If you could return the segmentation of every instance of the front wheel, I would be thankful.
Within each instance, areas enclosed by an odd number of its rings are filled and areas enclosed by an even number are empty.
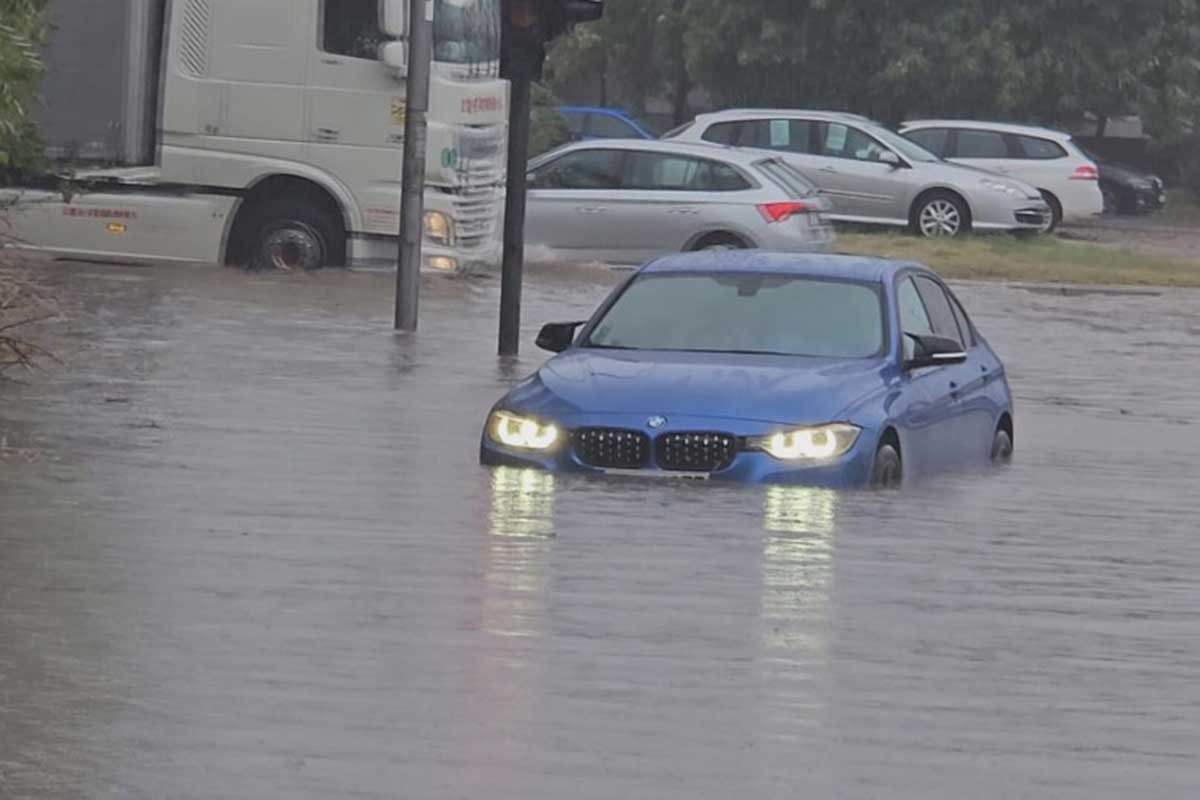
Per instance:
[[[1051,216],[1042,224],[1041,231],[1044,235],[1054,232],[1061,224],[1063,220],[1063,212],[1062,205],[1055,196],[1045,191],[1041,191],[1043,198],[1051,210]]]
[[[267,204],[256,217],[250,263],[252,268],[286,271],[309,271],[343,264],[345,259],[345,233],[340,221],[327,210],[298,198],[280,198],[277,202]]]
[[[1013,457],[1014,449],[1014,445],[1011,435],[1002,428],[997,430],[992,447],[991,460],[994,465],[1003,465],[1011,462]]]
[[[901,488],[903,476],[902,461],[899,453],[893,445],[885,443],[880,446],[876,454],[871,474],[870,488],[888,490]]]
[[[921,199],[914,211],[913,220],[914,231],[927,238],[953,238],[963,235],[970,229],[969,212],[964,202],[956,196],[946,192],[935,192]]]

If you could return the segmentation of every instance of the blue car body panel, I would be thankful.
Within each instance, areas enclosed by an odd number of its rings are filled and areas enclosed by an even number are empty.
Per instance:
[[[769,435],[790,428],[841,422],[861,426],[862,434],[851,451],[833,462],[807,464],[779,461],[764,452],[741,450],[729,466],[710,477],[757,483],[789,483],[833,487],[854,487],[869,484],[875,454],[886,431],[894,431],[899,439],[906,478],[987,463],[1001,418],[1012,415],[1012,402],[1003,364],[972,325],[973,342],[965,363],[910,371],[903,368],[897,286],[908,274],[917,273],[941,282],[924,266],[890,260],[816,254],[778,254],[744,251],[675,255],[653,262],[635,274],[675,272],[726,272],[778,274],[859,281],[879,285],[886,309],[887,351],[877,358],[848,360],[787,356],[665,351],[626,351],[574,347],[548,361],[539,371],[516,386],[494,407],[555,423],[567,430],[601,427],[645,432],[651,439],[672,432],[712,431],[740,437]],[[483,463],[533,466],[556,471],[603,472],[578,460],[569,443],[549,455],[509,450],[491,441],[485,430],[480,452]],[[577,338],[581,342],[629,283],[616,289]],[[661,474],[653,459],[644,474]]]
[[[622,109],[597,106],[582,106],[570,105],[557,107],[556,110],[565,117],[580,116],[585,118],[589,116],[603,116],[618,120],[628,128],[628,134],[625,138],[653,140],[658,138],[626,111]],[[575,140],[587,141],[599,138],[612,138],[610,137],[599,137],[589,134],[585,129],[581,134],[571,137]]]

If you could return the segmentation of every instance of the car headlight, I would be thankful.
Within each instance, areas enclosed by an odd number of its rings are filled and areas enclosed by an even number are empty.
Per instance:
[[[454,224],[448,215],[439,211],[427,211],[424,216],[424,229],[426,238],[436,244],[451,248],[454,244]]]
[[[853,448],[861,434],[860,427],[847,424],[833,424],[821,426],[789,430],[762,437],[753,437],[748,440],[748,448],[764,451],[776,459],[784,461],[821,461],[836,458],[845,454]]]
[[[545,423],[535,419],[504,411],[497,411],[492,414],[488,427],[488,435],[493,442],[516,449],[545,452],[554,449],[563,437],[558,426],[552,423]]]
[[[1015,185],[989,179],[982,179],[981,182],[986,188],[999,192],[1004,193],[1016,198],[1024,198],[1027,196],[1025,192]]]

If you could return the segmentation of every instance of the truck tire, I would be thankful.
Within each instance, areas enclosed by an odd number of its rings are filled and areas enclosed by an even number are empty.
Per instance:
[[[283,198],[266,204],[255,217],[253,240],[249,265],[253,269],[288,271],[311,270],[345,265],[345,232],[341,221],[328,211],[300,198]]]

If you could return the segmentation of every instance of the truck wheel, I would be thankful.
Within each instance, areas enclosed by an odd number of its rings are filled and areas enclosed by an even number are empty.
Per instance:
[[[269,206],[259,215],[250,264],[254,269],[272,269],[281,271],[314,270],[332,266],[339,266],[344,263],[345,235],[340,221],[321,209],[306,205],[286,203]]]

